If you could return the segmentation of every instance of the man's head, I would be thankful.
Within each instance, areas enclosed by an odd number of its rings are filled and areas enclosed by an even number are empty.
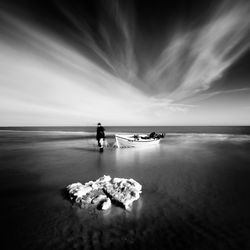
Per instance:
[[[101,123],[96,124],[99,126],[101,126]]]

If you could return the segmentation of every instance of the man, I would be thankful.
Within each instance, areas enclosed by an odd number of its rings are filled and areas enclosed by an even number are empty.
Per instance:
[[[96,138],[98,142],[98,146],[100,147],[100,152],[103,152],[103,146],[105,138],[105,132],[104,132],[105,130],[103,126],[101,126],[101,123],[98,123],[97,125],[97,129]]]

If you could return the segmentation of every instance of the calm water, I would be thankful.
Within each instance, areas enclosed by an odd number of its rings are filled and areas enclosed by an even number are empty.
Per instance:
[[[1,219],[4,231],[2,244],[7,244],[3,249],[250,249],[250,127],[106,127],[108,146],[103,154],[99,153],[95,142],[95,127],[22,127],[17,128],[0,128],[0,149]],[[108,211],[86,210],[75,207],[66,199],[63,190],[66,185],[79,181],[83,183],[98,178],[105,174],[114,177],[133,178],[144,186],[141,198],[135,202],[131,213],[115,206]],[[142,149],[114,149],[114,132],[165,132],[166,136],[158,146]]]

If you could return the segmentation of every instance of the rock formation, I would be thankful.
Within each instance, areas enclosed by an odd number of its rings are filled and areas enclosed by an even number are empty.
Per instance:
[[[141,191],[142,186],[139,183],[132,179],[119,178],[115,178],[111,181],[111,185],[107,185],[104,190],[112,199],[120,203],[127,209],[129,209],[134,201],[138,199],[139,199]]]
[[[78,204],[82,207],[85,207],[97,205],[100,209],[105,210],[111,208],[111,201],[116,204],[121,205],[126,209],[131,209],[132,204],[135,200],[139,199],[142,187],[139,183],[132,179],[118,178],[113,178],[113,179],[109,176],[104,176],[100,178],[95,181],[90,181],[84,184],[84,185],[79,182],[72,184],[67,186],[67,190],[72,201]]]

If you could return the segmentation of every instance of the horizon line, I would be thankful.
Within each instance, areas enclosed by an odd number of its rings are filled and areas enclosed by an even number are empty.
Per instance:
[[[217,124],[219,125],[102,125],[105,127],[209,127],[239,127],[243,126],[245,127],[250,126],[250,124],[246,125],[245,124],[237,125],[223,125]],[[8,125],[6,126],[0,126],[0,128],[7,128],[28,127],[95,127],[98,125]]]

